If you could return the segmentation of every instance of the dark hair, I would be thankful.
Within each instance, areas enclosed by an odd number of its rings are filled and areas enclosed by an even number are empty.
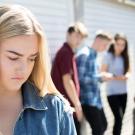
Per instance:
[[[88,36],[88,32],[87,29],[84,24],[80,22],[76,22],[76,23],[68,28],[67,33],[70,34],[74,32],[77,32],[81,34],[84,38]]]
[[[128,48],[128,42],[126,36],[123,34],[118,33],[118,35],[117,33],[114,37],[115,42],[116,41],[120,39],[124,40],[125,42],[125,48],[121,54],[122,57],[124,61],[124,74],[126,74],[128,72],[129,68],[129,61]],[[109,52],[114,55],[115,54],[114,45],[116,43],[112,43],[109,48],[108,51]]]
[[[70,26],[67,31],[70,35],[72,33],[75,32],[75,28],[72,26]]]

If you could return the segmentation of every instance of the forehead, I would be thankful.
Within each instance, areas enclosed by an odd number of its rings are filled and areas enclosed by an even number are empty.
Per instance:
[[[100,39],[99,42],[106,43],[107,44],[111,42],[110,40],[106,39]]]
[[[27,53],[31,53],[31,52],[33,53],[37,51],[38,51],[38,40],[36,35],[20,35],[22,36],[17,36],[6,39],[0,43],[0,50],[2,51],[11,50],[19,52],[23,54]]]
[[[119,39],[115,41],[117,42],[115,43],[123,44],[121,45],[125,45],[125,40],[123,39]]]
[[[82,35],[78,32],[72,32],[70,35],[70,36],[75,37],[82,37]]]

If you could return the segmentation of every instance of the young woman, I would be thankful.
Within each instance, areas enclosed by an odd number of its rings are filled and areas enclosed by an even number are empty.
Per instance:
[[[126,106],[127,98],[127,81],[129,74],[129,62],[128,47],[128,43],[126,38],[125,35],[121,34],[116,34],[114,38],[115,41],[114,44],[110,45],[110,47],[107,53],[104,58],[102,68],[101,68],[103,72],[107,72],[109,77],[107,79],[107,87],[106,85],[108,99],[109,103],[110,106],[114,115],[115,121],[114,127],[113,130],[113,135],[120,135],[121,128],[122,124],[122,121]]]
[[[18,5],[4,5],[0,7],[0,134],[7,135],[76,135],[75,127],[73,121],[71,108],[64,98],[60,94],[56,89],[52,82],[50,75],[50,70],[48,58],[48,53],[43,31],[39,23],[34,17],[30,11],[23,7]]]

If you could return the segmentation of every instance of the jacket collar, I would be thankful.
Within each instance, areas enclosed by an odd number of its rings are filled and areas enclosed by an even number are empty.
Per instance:
[[[38,90],[32,83],[28,82],[27,82],[23,84],[22,89],[23,104],[24,109],[30,108],[36,110],[47,110],[47,107],[44,100],[43,100],[44,98],[39,96],[38,91]]]

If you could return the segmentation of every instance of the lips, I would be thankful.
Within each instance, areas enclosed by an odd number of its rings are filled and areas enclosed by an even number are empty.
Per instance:
[[[23,80],[25,78],[21,77],[15,77],[11,79],[18,80]]]

